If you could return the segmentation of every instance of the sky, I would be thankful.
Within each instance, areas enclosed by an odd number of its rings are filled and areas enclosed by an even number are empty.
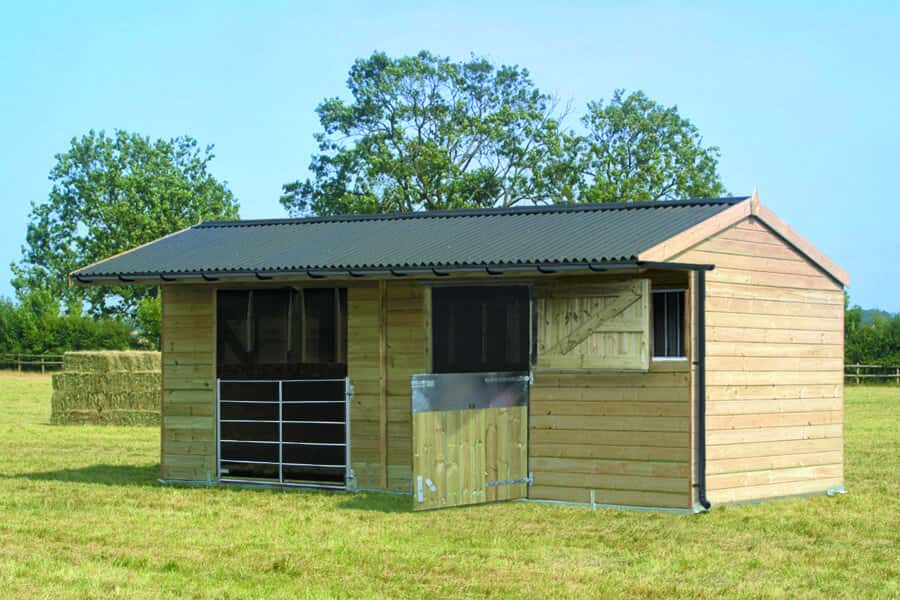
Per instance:
[[[380,49],[392,55],[409,55],[424,49],[462,61],[474,53],[496,63],[526,66],[539,88],[572,105],[571,126],[588,101],[609,98],[615,89],[641,90],[663,105],[675,105],[721,153],[720,174],[730,193],[744,196],[757,187],[761,201],[851,273],[850,302],[900,312],[900,202],[894,197],[900,157],[900,3],[778,2],[449,2],[218,2],[15,2],[2,8],[0,33],[0,296],[12,297],[9,264],[20,259],[31,203],[46,201],[55,154],[68,150],[71,139],[90,130],[124,129],[161,139],[187,134],[216,147],[211,169],[239,198],[243,219],[287,216],[278,201],[283,183],[305,177],[319,127],[314,108],[323,98],[346,95],[345,79],[352,61]]]

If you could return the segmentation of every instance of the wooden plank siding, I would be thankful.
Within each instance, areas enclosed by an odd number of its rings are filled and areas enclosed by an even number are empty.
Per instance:
[[[651,362],[648,370],[627,372],[614,369],[583,369],[557,370],[541,368],[540,352],[530,397],[529,469],[534,474],[534,484],[529,489],[529,498],[584,503],[590,502],[592,490],[596,503],[605,504],[686,509],[691,507],[692,421],[690,361]],[[652,288],[688,288],[688,278],[684,272],[651,271],[639,277],[649,277]],[[572,295],[601,282],[617,280],[622,276],[594,276],[560,278]],[[690,305],[686,309],[686,326],[689,331]],[[688,338],[685,351],[690,352],[692,344]]]
[[[426,346],[429,337],[426,332],[426,297],[428,289],[415,283],[397,282],[388,282],[386,292],[387,400],[388,421],[387,432],[388,490],[412,492],[412,433],[411,410],[411,378],[413,374],[428,372],[431,367],[425,363],[429,352]]]
[[[588,503],[593,489],[596,503],[656,507],[689,508],[691,504],[691,433],[690,368],[688,361],[653,363],[648,373],[554,373],[536,372],[530,400],[530,469],[535,475],[529,498]]]
[[[356,485],[363,489],[377,489],[382,487],[383,459],[380,444],[383,437],[380,409],[381,399],[381,300],[379,287],[366,287],[348,288],[348,335],[347,344],[348,376],[354,391],[350,409],[350,443],[351,466],[356,478]]]
[[[521,480],[527,476],[527,406],[515,406],[472,410],[450,410],[419,412],[412,415],[417,433],[413,459],[415,476],[431,482],[431,486],[424,485],[421,500],[414,503],[414,510],[464,505],[527,497],[526,483],[488,487],[488,482],[517,479]]]
[[[843,355],[844,299],[841,285],[752,215],[678,256],[675,261],[716,264],[716,268],[707,274],[706,320],[707,382],[707,494],[713,504],[825,491],[843,482]]]
[[[384,295],[375,287],[353,287],[348,289],[348,374],[355,391],[351,407],[351,464],[360,488],[411,492],[412,463],[411,400],[410,378],[413,374],[426,372],[427,341],[426,324],[426,288],[413,284],[392,281],[386,283]]]
[[[212,481],[216,480],[215,415],[215,288],[198,284],[162,287],[162,306],[165,317],[162,321],[161,340],[163,369],[162,384],[161,470],[160,477],[165,480]]]

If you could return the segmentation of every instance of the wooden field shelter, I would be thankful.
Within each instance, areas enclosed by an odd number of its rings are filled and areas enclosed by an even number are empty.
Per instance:
[[[411,495],[415,510],[521,498],[591,505],[698,511],[714,504],[843,491],[843,344],[845,272],[764,206],[755,194],[747,197],[673,202],[538,206],[520,208],[203,223],[71,273],[77,285],[160,285],[163,293],[161,480],[391,491]]]

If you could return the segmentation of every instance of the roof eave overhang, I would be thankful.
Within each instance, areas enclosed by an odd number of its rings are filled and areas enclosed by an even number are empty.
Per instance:
[[[244,282],[308,279],[388,279],[405,277],[424,278],[442,277],[452,275],[491,276],[514,275],[540,275],[588,272],[592,273],[653,270],[676,270],[683,271],[712,270],[714,265],[688,263],[634,260],[617,262],[532,263],[489,265],[420,266],[385,268],[355,268],[213,271],[167,272],[112,274],[90,274],[72,273],[69,281],[74,285],[161,285],[175,283],[211,283],[223,281]]]

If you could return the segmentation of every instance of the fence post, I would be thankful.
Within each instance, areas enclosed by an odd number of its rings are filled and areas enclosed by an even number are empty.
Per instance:
[[[900,367],[899,365],[896,369],[895,375],[896,377],[896,383],[899,387],[900,385]]]
[[[22,372],[22,364],[21,355],[16,355],[17,367],[18,372]]]
[[[856,383],[857,385],[860,384],[860,368],[857,364],[856,371]]]
[[[45,358],[42,354],[41,359],[41,371],[42,375],[45,374]]]

